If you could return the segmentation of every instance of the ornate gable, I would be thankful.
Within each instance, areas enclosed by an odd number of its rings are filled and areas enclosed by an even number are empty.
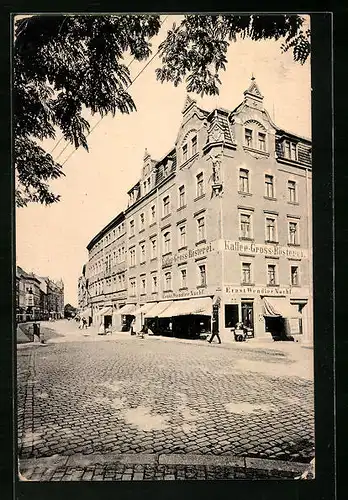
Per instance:
[[[196,104],[196,101],[193,99],[188,95],[187,94],[184,106],[182,112],[183,115],[185,115],[192,106]]]

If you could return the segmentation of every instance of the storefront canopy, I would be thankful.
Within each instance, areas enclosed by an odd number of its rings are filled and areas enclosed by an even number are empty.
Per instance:
[[[112,307],[110,306],[104,308],[97,312],[99,313],[96,314],[99,314],[101,316],[112,315]]]
[[[136,305],[134,304],[127,304],[115,312],[117,313],[115,314],[128,315],[134,315],[134,312],[136,308]]]
[[[135,310],[133,314],[136,316],[136,315],[143,314],[143,315],[150,311],[156,304],[157,306],[157,302],[150,302],[152,303],[147,303],[143,304],[138,308]]]
[[[272,317],[295,318],[302,318],[301,314],[297,311],[297,306],[290,304],[289,299],[278,297],[266,297],[262,300],[264,301],[263,307],[265,308],[263,313],[265,317]]]
[[[212,299],[208,297],[198,298],[177,301],[173,302],[169,308],[165,309],[162,313],[158,314],[159,317],[170,317],[190,315],[201,315],[210,316],[212,312]]]
[[[81,318],[83,317],[87,317],[92,316],[91,309],[92,308],[87,308],[89,309],[85,309],[83,312],[79,313],[79,317]]]
[[[167,317],[166,315],[164,316],[162,314],[172,303],[173,305],[173,301],[163,301],[158,303],[152,308],[143,316],[146,318],[163,317]]]

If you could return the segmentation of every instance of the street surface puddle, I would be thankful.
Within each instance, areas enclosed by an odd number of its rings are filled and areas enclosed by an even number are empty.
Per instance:
[[[100,403],[111,407],[118,410],[122,408],[124,405],[124,403],[122,399],[120,398],[114,398],[111,400],[105,397],[96,397],[98,398],[94,398],[94,400],[96,403]]]
[[[139,406],[139,407],[123,411],[122,415],[128,425],[129,424],[136,426],[140,430],[146,431],[166,429],[168,427],[167,422],[167,418],[159,414],[151,415],[151,410],[145,407]]]
[[[23,442],[24,444],[28,444],[35,445],[40,443],[43,441],[41,435],[41,433],[39,432],[26,431],[24,435]]]
[[[98,384],[98,386],[103,387],[110,390],[114,392],[118,392],[119,391],[123,388],[124,384],[123,382],[119,382],[115,381],[117,382],[105,382]]]
[[[270,412],[274,409],[270,406],[265,404],[253,404],[245,402],[241,402],[243,403],[229,403],[225,405],[226,408],[228,412],[236,414],[249,414],[259,412]]]

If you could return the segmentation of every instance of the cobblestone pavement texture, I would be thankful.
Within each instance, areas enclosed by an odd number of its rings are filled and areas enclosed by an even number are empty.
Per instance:
[[[55,326],[68,342],[58,338],[43,346],[39,345],[26,349],[18,349],[17,360],[18,447],[19,457],[25,459],[60,455],[117,453],[140,454],[197,454],[221,456],[230,455],[276,459],[297,462],[308,462],[314,457],[314,397],[313,382],[304,367],[312,355],[312,351],[293,343],[271,346],[241,344],[211,345],[206,343],[152,338],[143,339],[120,334],[99,337],[95,335],[85,338],[72,322],[63,321]],[[92,469],[81,468],[71,472],[74,477],[122,479],[129,474],[114,468],[101,470],[97,466]],[[70,471],[66,468],[44,473],[53,480],[65,477]],[[192,472],[188,466],[174,473],[176,479],[187,478]],[[146,466],[136,477],[151,475]],[[200,474],[206,478],[212,474],[208,467]],[[237,478],[238,470],[228,471]]]

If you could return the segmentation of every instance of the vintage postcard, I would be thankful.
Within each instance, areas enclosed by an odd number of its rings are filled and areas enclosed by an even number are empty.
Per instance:
[[[16,172],[16,290],[18,473],[21,481],[107,481],[245,479],[314,479],[315,473],[313,341],[311,66],[311,16],[302,14],[248,15],[153,14],[125,15],[19,15],[14,17],[13,64],[14,157]]]

